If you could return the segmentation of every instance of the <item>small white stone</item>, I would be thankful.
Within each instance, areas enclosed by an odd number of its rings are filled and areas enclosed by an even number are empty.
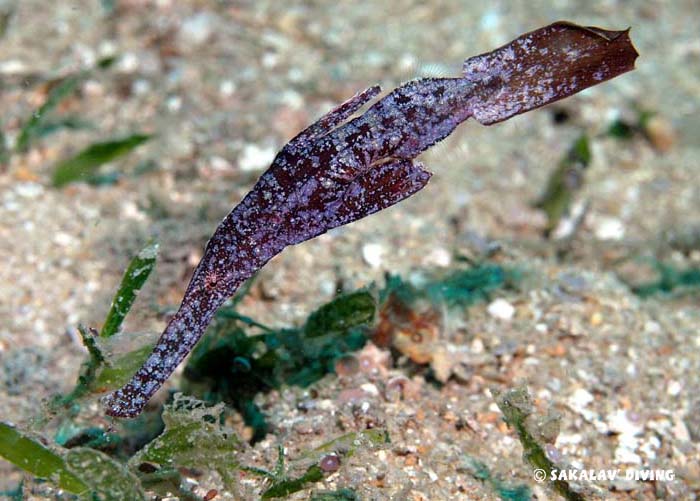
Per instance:
[[[620,409],[613,412],[608,415],[606,420],[608,425],[608,429],[612,432],[624,435],[636,436],[642,433],[644,427],[640,422],[630,419],[627,412],[624,410]]]
[[[682,390],[682,386],[680,382],[675,380],[671,380],[668,385],[667,388],[667,394],[670,396],[676,396],[680,394]]]
[[[379,243],[368,243],[362,246],[362,255],[365,262],[370,266],[375,269],[381,267],[382,261],[382,257],[385,251],[383,246]]]
[[[414,72],[415,68],[417,64],[417,59],[413,54],[409,53],[405,53],[401,56],[400,56],[397,62],[397,66],[400,71],[407,72]]]
[[[569,406],[573,409],[579,411],[585,408],[589,404],[594,401],[594,396],[584,388],[579,388],[574,391],[574,393],[569,397],[568,402]]]
[[[102,84],[96,80],[90,79],[84,82],[83,86],[83,90],[84,94],[93,97],[100,97],[104,95],[104,88]]]
[[[326,279],[321,281],[319,285],[319,289],[324,296],[332,296],[336,292],[337,286],[336,282],[334,280]]]
[[[182,41],[187,44],[199,45],[205,43],[210,37],[214,30],[214,24],[215,18],[212,14],[205,12],[201,12],[190,17],[183,21],[179,35]]]
[[[179,96],[171,96],[166,100],[166,105],[168,109],[171,113],[175,113],[181,109],[182,102],[182,98]]]
[[[225,158],[218,156],[212,156],[209,163],[212,170],[219,172],[225,172],[230,171],[232,167],[230,163]]]
[[[546,401],[550,401],[552,397],[552,392],[547,389],[542,389],[538,391],[537,392],[537,398]]]
[[[502,298],[498,298],[490,303],[487,308],[488,313],[493,317],[503,320],[509,320],[513,318],[515,311],[515,307],[506,300]]]
[[[581,443],[583,439],[582,435],[578,433],[566,433],[562,432],[557,436],[556,443],[556,447],[561,447],[565,445],[575,445]]]
[[[262,147],[255,144],[246,144],[241,154],[239,161],[239,168],[244,172],[257,171],[269,167],[275,156],[275,151],[269,147]]]
[[[480,20],[480,28],[484,31],[492,31],[496,29],[500,26],[501,22],[501,18],[500,14],[497,10],[493,9],[485,12],[482,16]]]
[[[644,329],[645,333],[652,334],[659,334],[662,332],[662,328],[660,324],[652,320],[647,320],[644,325]]]
[[[134,53],[130,52],[125,52],[119,59],[117,63],[117,71],[124,73],[133,73],[138,69],[139,65],[139,59]]]
[[[595,229],[595,235],[600,240],[621,240],[625,234],[625,229],[623,223],[619,219],[611,217],[601,217],[597,222]]]
[[[267,69],[271,69],[275,67],[279,62],[279,55],[273,52],[267,52],[263,55],[261,63],[263,67]]]
[[[656,459],[656,452],[659,448],[661,444],[660,440],[655,436],[651,436],[648,440],[641,444],[639,451],[646,456],[647,459],[651,460]]]
[[[470,346],[470,351],[474,354],[479,354],[483,353],[485,349],[483,341],[479,337],[475,337]]]
[[[377,396],[379,395],[379,392],[375,384],[369,383],[365,383],[360,386],[363,392],[367,393],[368,395]]]
[[[22,183],[15,184],[15,192],[20,196],[24,198],[36,198],[44,192],[42,185],[32,182],[26,182]]]
[[[219,88],[219,93],[225,97],[229,97],[234,94],[236,90],[236,86],[234,82],[230,80],[225,80],[220,83]]]
[[[635,452],[639,444],[639,439],[631,435],[620,435],[618,438],[619,446],[615,449],[614,460],[616,463],[635,464],[641,464],[643,459]]]
[[[120,207],[121,211],[121,215],[126,219],[130,219],[140,221],[144,221],[146,218],[146,216],[140,208],[132,201],[126,201]]]
[[[280,102],[285,105],[298,110],[304,108],[305,102],[303,96],[299,93],[293,90],[286,90],[281,93],[280,98]]]
[[[560,379],[556,378],[552,378],[548,380],[546,384],[549,389],[557,393],[561,391],[562,384]]]
[[[452,256],[448,250],[441,247],[437,247],[427,254],[423,260],[423,264],[427,266],[447,267],[451,264],[451,260]]]
[[[53,242],[61,246],[66,247],[72,244],[74,240],[72,236],[64,232],[58,232],[54,235]]]
[[[73,46],[73,52],[80,58],[83,65],[89,67],[94,65],[96,60],[96,55],[95,50],[91,47],[78,43]]]
[[[335,409],[335,405],[332,400],[328,399],[322,399],[317,402],[317,405],[320,410],[327,411],[331,411]]]
[[[10,200],[3,203],[3,207],[6,211],[11,212],[19,212],[21,209],[21,205],[15,201],[14,200]]]
[[[135,80],[132,85],[132,90],[135,95],[142,96],[147,94],[151,92],[152,88],[150,82],[146,79],[141,78]]]
[[[0,74],[10,75],[19,74],[23,73],[27,71],[27,66],[22,61],[15,59],[9,59],[11,60],[1,61],[0,64]]]
[[[104,40],[99,43],[97,50],[101,58],[113,57],[117,55],[118,49],[116,42],[112,40]]]

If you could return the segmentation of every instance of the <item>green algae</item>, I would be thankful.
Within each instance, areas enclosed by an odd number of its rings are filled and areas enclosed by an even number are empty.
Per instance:
[[[554,462],[549,459],[543,447],[535,436],[541,433],[531,430],[531,417],[533,413],[532,398],[525,387],[510,389],[502,393],[496,390],[492,389],[496,402],[503,415],[505,422],[515,430],[523,448],[523,457],[527,463],[531,465],[534,470],[543,470],[552,489],[564,498],[570,501],[583,501],[584,497],[572,489],[566,480],[548,478],[548,473],[558,468]],[[550,433],[549,429],[545,433]]]
[[[87,180],[96,173],[97,169],[104,164],[117,159],[127,154],[154,136],[144,134],[133,134],[125,137],[102,142],[95,142],[74,156],[62,161],[54,167],[52,182],[55,187],[62,187],[70,183],[81,180]]]
[[[7,423],[0,422],[0,456],[16,466],[36,477],[52,480],[61,488],[71,493],[78,494],[86,492],[89,488],[85,482],[73,473],[63,457],[23,431]]]
[[[209,408],[203,402],[177,394],[172,403],[165,407],[162,417],[165,427],[163,433],[149,443],[129,460],[129,465],[136,470],[143,463],[155,464],[162,468],[172,468],[184,467],[213,470],[219,474],[228,490],[236,492],[236,472],[240,466],[238,455],[241,449],[241,442],[233,430],[222,424],[224,408],[223,403]]]
[[[583,134],[572,144],[568,151],[550,175],[544,191],[538,200],[534,203],[534,207],[541,209],[545,212],[548,221],[545,231],[547,235],[554,231],[563,217],[569,212],[575,193],[580,190],[584,183],[584,174],[592,159],[590,143],[587,135]]]
[[[335,438],[315,448],[304,453],[290,464],[305,466],[304,473],[297,477],[290,477],[286,470],[284,460],[284,452],[282,447],[278,447],[278,460],[275,470],[271,472],[257,468],[245,468],[246,471],[268,478],[273,484],[262,494],[262,499],[269,499],[287,496],[308,487],[309,484],[322,480],[326,476],[319,465],[322,458],[328,454],[335,454],[344,459],[351,458],[358,450],[376,450],[390,443],[388,432],[383,429],[373,429],[360,432],[351,432]],[[336,498],[331,497],[325,499],[347,499],[343,497]]]
[[[51,123],[53,128],[62,123],[59,121],[50,122],[52,112],[58,107],[60,103],[75,93],[79,86],[86,78],[86,74],[80,74],[70,75],[61,80],[55,85],[51,89],[48,93],[46,99],[42,105],[34,111],[26,121],[20,132],[15,145],[15,150],[20,153],[25,153],[36,139],[47,133],[47,128]],[[70,126],[76,124],[69,120],[63,119],[63,126]]]
[[[678,292],[696,292],[700,291],[700,268],[696,267],[679,268],[673,265],[657,261],[654,264],[659,276],[657,280],[641,284],[631,286],[632,293],[644,298],[659,294],[670,294]]]
[[[526,484],[515,484],[493,475],[486,464],[474,457],[469,455],[465,455],[457,469],[471,474],[474,478],[488,484],[494,491],[502,501],[529,501],[532,497],[531,489]]]
[[[0,423],[0,456],[36,477],[45,479],[68,492],[78,495],[83,499],[116,500],[124,499],[145,500],[145,496],[136,477],[122,464],[99,451],[82,447],[67,450],[57,448],[53,449],[44,445],[25,431],[6,423]]]
[[[211,401],[225,401],[241,412],[247,424],[254,428],[254,441],[261,440],[268,431],[264,416],[253,402],[255,394],[286,385],[308,386],[334,370],[336,360],[346,354],[360,349],[367,340],[366,326],[373,320],[376,309],[376,300],[368,291],[358,291],[335,298],[311,314],[302,328],[272,329],[237,313],[233,306],[220,309],[207,333],[194,350],[185,369],[185,389]],[[263,331],[257,334],[250,332],[251,328]]]
[[[130,262],[124,274],[119,287],[112,301],[111,306],[99,335],[101,337],[110,337],[119,332],[124,319],[130,310],[139,292],[155,267],[157,258],[158,248],[158,242],[152,242],[145,246]]]

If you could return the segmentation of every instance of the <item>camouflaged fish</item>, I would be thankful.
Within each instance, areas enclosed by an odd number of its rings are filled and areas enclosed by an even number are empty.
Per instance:
[[[626,31],[611,31],[559,22],[523,35],[498,49],[465,60],[462,77],[417,79],[398,87],[355,118],[349,118],[381,92],[378,86],[368,88],[332,110],[287,143],[252,189],[216,229],[193,276],[177,313],[172,317],[147,360],[126,385],[103,399],[107,415],[134,418],[193,348],[206,329],[217,309],[251,276],[287,246],[297,244],[391,206],[416,193],[428,183],[431,175],[415,157],[450,134],[460,123],[471,117],[487,126],[563,98],[633,69],[637,54]]]

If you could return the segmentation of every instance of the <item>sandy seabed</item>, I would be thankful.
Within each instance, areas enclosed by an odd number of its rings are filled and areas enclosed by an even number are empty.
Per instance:
[[[0,418],[20,424],[32,418],[50,395],[70,390],[85,354],[75,329],[78,323],[99,326],[129,258],[152,236],[160,240],[160,262],[127,321],[127,332],[160,332],[165,311],[177,305],[208,236],[292,135],[340,101],[377,82],[387,90],[415,77],[458,75],[463,58],[492,49],[527,31],[561,19],[613,29],[628,27],[640,55],[635,71],[549,107],[488,128],[470,121],[420,158],[435,175],[426,189],[398,206],[285,251],[267,265],[241,311],[271,325],[299,324],[313,308],[331,299],[339,282],[347,291],[383,280],[386,271],[408,276],[417,270],[454,267],[456,254],[478,255],[483,242],[498,242],[502,262],[527,271],[525,283],[444,322],[439,334],[442,357],[430,367],[447,375],[445,384],[434,384],[427,370],[392,357],[385,369],[323,379],[311,389],[291,388],[259,396],[275,432],[247,453],[251,462],[272,468],[280,437],[290,457],[345,432],[380,426],[388,429],[392,443],[380,451],[361,451],[313,490],[352,488],[363,499],[496,499],[494,487],[473,476],[472,458],[484,463],[495,477],[530,486],[537,499],[557,498],[534,479],[515,434],[503,422],[490,390],[527,384],[539,416],[553,410],[561,415],[561,428],[550,449],[552,457],[578,471],[620,470],[624,478],[575,481],[592,499],[694,499],[700,491],[700,315],[697,292],[639,299],[625,282],[628,278],[644,280],[643,257],[658,256],[681,267],[698,266],[699,251],[677,252],[665,243],[669,231],[688,232],[699,225],[700,183],[697,177],[700,148],[700,19],[696,2],[411,2],[228,2],[120,1],[111,14],[99,1],[0,2],[12,14],[0,44],[0,125],[11,144],[27,117],[45,98],[47,80],[92,67],[104,57],[119,56],[112,69],[92,72],[75,95],[56,111],[88,121],[90,128],[62,131],[34,143],[27,153],[13,156],[0,170]],[[530,207],[545,186],[548,175],[582,131],[591,137],[593,160],[576,200],[588,203],[588,212],[563,259],[542,235],[543,215]],[[113,167],[126,173],[117,183],[98,187],[79,182],[58,190],[50,185],[55,162],[92,142],[138,131],[156,133],[156,138]],[[656,111],[657,131],[620,142],[605,133],[616,117],[634,117],[637,109]],[[401,374],[411,377],[411,391],[398,400],[387,397],[387,381]],[[23,476],[6,462],[0,462],[0,489],[13,488]],[[650,469],[674,473],[653,481],[626,479],[624,472]],[[260,484],[241,482],[245,498],[259,497]],[[635,254],[643,258],[621,267],[618,258]],[[364,405],[342,398],[361,390]],[[382,360],[385,354],[367,346],[365,355]],[[148,161],[156,166],[143,175],[134,174]],[[307,499],[309,489],[292,497]]]

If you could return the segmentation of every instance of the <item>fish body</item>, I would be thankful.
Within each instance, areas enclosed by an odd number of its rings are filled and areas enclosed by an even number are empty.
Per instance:
[[[497,50],[465,60],[461,77],[417,79],[399,86],[355,118],[350,117],[382,91],[377,85],[364,90],[320,118],[285,145],[252,189],[215,230],[196,269],[179,308],[166,327],[148,359],[125,386],[104,397],[107,415],[134,418],[192,349],[204,333],[217,309],[251,276],[287,246],[303,242],[336,227],[352,222],[395,204],[421,190],[432,176],[415,157],[450,134],[461,123],[471,117],[487,126],[557,100],[633,69],[636,53],[625,31],[614,32],[559,22],[524,35]]]

